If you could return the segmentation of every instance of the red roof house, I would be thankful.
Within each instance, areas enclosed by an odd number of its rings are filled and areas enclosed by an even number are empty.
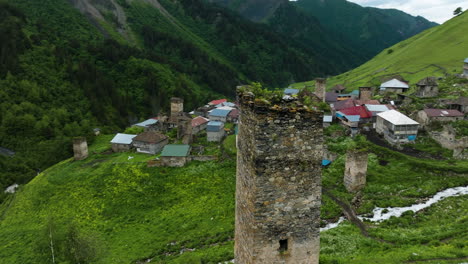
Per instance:
[[[359,115],[361,119],[368,119],[372,117],[372,113],[367,110],[364,106],[353,106],[355,107],[346,108],[339,111],[343,113],[346,115],[352,116],[355,115]]]
[[[208,105],[216,105],[227,102],[227,99],[217,99],[219,100],[214,100],[208,103]]]

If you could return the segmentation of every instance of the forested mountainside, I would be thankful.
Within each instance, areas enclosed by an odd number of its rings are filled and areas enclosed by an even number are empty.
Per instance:
[[[301,81],[342,71],[345,67],[324,57],[320,49],[309,47],[271,31],[267,26],[251,22],[230,11],[198,0],[182,0],[177,2],[166,0],[125,1],[103,0],[96,1],[82,0],[5,0],[0,3],[0,146],[16,152],[13,157],[0,156],[0,187],[26,182],[38,172],[71,155],[71,137],[90,134],[95,126],[107,131],[115,131],[120,128],[168,109],[168,103],[171,96],[187,97],[186,109],[190,109],[218,96],[233,96],[235,86],[251,81],[258,81],[271,86],[282,86],[294,81]]]
[[[340,54],[343,58],[348,60],[351,68],[366,61],[387,47],[406,39],[438,24],[429,21],[422,17],[414,17],[398,10],[363,7],[345,0],[306,0],[290,1],[280,0],[270,1],[266,5],[263,0],[211,0],[211,1],[228,7],[251,20],[268,24],[277,32],[283,33],[291,39],[300,41],[304,44],[313,46],[321,43],[325,45],[331,43],[333,47],[339,46],[350,51],[355,54],[356,58],[348,58],[349,53]],[[329,40],[324,40],[321,34],[310,34],[310,27],[321,28],[313,33],[324,32]]]

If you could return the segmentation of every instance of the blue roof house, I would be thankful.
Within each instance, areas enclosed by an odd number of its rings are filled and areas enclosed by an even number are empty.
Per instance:
[[[226,122],[227,120],[228,115],[231,111],[232,110],[224,109],[213,109],[209,114],[209,120],[212,121],[217,121]]]
[[[220,142],[223,138],[225,134],[224,127],[224,123],[219,121],[209,121],[207,125],[207,141],[212,142]]]

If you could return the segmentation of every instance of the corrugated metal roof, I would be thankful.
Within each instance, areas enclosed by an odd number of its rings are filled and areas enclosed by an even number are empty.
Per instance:
[[[391,110],[385,105],[365,105],[365,106],[368,111],[375,112],[383,112]]]
[[[126,134],[119,133],[114,136],[114,138],[109,142],[119,144],[124,144],[128,145],[132,143],[133,138],[137,136],[138,135]]]
[[[464,115],[464,114],[457,110],[443,109],[424,109],[424,112],[430,117],[463,117]]]
[[[208,103],[210,105],[217,105],[222,103],[227,102],[227,99],[217,99],[219,100],[214,100]]]
[[[409,87],[409,85],[408,84],[398,80],[399,79],[393,79],[391,80],[381,84],[380,88],[381,90],[385,90],[387,88],[397,88],[408,89]]]
[[[359,122],[360,120],[360,116],[358,115],[345,115],[344,117],[350,121],[351,122]]]
[[[226,117],[229,113],[232,110],[222,109],[215,109],[210,112],[210,116],[222,117]]]
[[[210,121],[209,123],[208,121],[207,127],[207,131],[210,132],[217,132],[221,130],[223,128],[224,124],[223,122],[217,121]]]
[[[189,155],[190,149],[190,145],[182,145],[170,144],[165,146],[161,154],[162,157],[185,157]]]
[[[380,113],[376,115],[390,122],[395,125],[419,125],[419,123],[415,121],[403,114],[395,110],[392,110]]]
[[[147,120],[146,120],[142,122],[135,124],[134,125],[134,126],[143,127],[147,127],[158,122],[158,120],[152,118]]]
[[[201,116],[200,116],[196,117],[197,118],[192,119],[191,123],[192,127],[196,127],[206,123],[210,121],[209,120]]]
[[[344,108],[346,109],[341,109],[340,112],[343,113],[348,116],[349,115],[358,115],[362,118],[370,118],[372,115],[372,113],[368,112],[366,108],[362,106],[354,106],[356,107]]]
[[[231,107],[235,107],[236,105],[234,103],[230,102],[225,102],[221,103],[217,105],[216,104],[216,108],[224,107],[226,106]]]
[[[294,89],[288,88],[284,90],[284,94],[287,95],[294,95],[299,93],[299,90],[298,89]]]
[[[468,59],[467,57],[464,61],[464,63],[468,63]]]

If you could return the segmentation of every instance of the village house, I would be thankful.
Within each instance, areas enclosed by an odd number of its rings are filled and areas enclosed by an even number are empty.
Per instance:
[[[207,124],[209,121],[208,119],[201,116],[199,116],[191,120],[192,130],[192,134],[197,134],[202,131],[206,129],[207,125]]]
[[[147,129],[152,125],[156,124],[157,122],[158,124],[158,118],[152,118],[148,119],[144,121],[133,125],[133,127],[137,127]]]
[[[347,88],[343,85],[339,84],[337,85],[335,85],[332,89],[331,88],[332,92],[340,94]]]
[[[352,99],[346,99],[348,100],[340,101],[339,101],[333,104],[333,108],[335,111],[339,111],[346,108],[354,107],[355,105],[355,101]]]
[[[227,102],[227,99],[217,99],[219,100],[214,100],[208,103],[208,106],[215,106],[220,104],[223,103]]]
[[[350,93],[346,94],[337,94],[337,99],[338,101],[342,101],[350,99],[355,99],[359,98],[359,90],[354,90]]]
[[[160,158],[161,162],[164,166],[175,167],[183,167],[189,160],[190,149],[191,149],[190,145],[184,145],[170,144],[165,146],[161,154]]]
[[[362,106],[353,106],[355,107],[351,107],[343,109],[342,109],[338,112],[337,113],[337,118],[339,115],[346,116],[359,116],[360,118],[359,122],[361,123],[365,123],[370,122],[372,117],[372,113],[367,110],[366,107]]]
[[[428,125],[432,123],[433,121],[444,122],[452,122],[465,119],[464,118],[464,114],[458,111],[459,110],[441,109],[426,109],[419,111],[417,117],[418,121],[423,125]]]
[[[153,131],[148,131],[140,134],[133,138],[132,143],[139,153],[152,154],[154,155],[162,150],[164,146],[168,144],[168,137],[160,133]]]
[[[417,87],[416,96],[423,98],[434,97],[438,96],[439,90],[438,86],[437,79],[436,77],[426,77],[418,82],[416,85]]]
[[[200,107],[195,110],[194,109],[194,114],[198,116],[200,116],[208,118],[209,112],[215,108],[215,106],[212,106],[207,105]]]
[[[227,120],[228,122],[237,123],[239,116],[239,110],[235,108],[236,109],[231,110],[228,115],[227,118]]]
[[[349,129],[350,129],[352,137],[358,133],[358,129],[360,120],[360,116],[358,115],[346,115],[343,113],[338,112],[337,115],[337,119],[340,120],[341,125]]]
[[[112,150],[115,152],[123,152],[128,151],[130,150],[132,146],[132,139],[138,135],[129,134],[125,134],[119,133],[114,136],[114,138],[110,141],[112,148]]]
[[[468,78],[468,59],[467,57],[464,61],[463,74],[464,77],[467,78]]]
[[[366,107],[367,111],[371,113],[372,116],[371,121],[371,122],[375,123],[377,118],[377,114],[391,110],[387,107],[389,106],[383,105],[365,104],[364,106]]]
[[[221,103],[215,106],[215,108],[228,107],[235,108],[236,106],[236,104],[231,102],[224,102],[222,103]]]
[[[446,102],[446,106],[447,105],[449,109],[454,109],[466,114],[467,112],[468,114],[468,97],[459,97],[458,99]]]
[[[415,141],[418,133],[419,123],[415,121],[403,114],[395,110],[388,111],[377,114],[376,127],[376,132],[384,136],[384,137],[389,143],[394,144],[413,142]]]
[[[380,91],[383,92],[388,92],[401,93],[405,92],[409,89],[409,85],[406,83],[399,80],[395,78],[389,81],[382,83],[380,87]]]
[[[225,134],[224,127],[224,123],[219,121],[210,121],[207,125],[207,141],[212,142],[220,142],[223,138]]]
[[[209,120],[212,121],[216,121],[227,122],[227,117],[231,110],[227,109],[213,109],[209,114]]]
[[[329,104],[333,104],[337,102],[338,100],[337,93],[333,92],[326,92],[325,97],[325,102]]]

